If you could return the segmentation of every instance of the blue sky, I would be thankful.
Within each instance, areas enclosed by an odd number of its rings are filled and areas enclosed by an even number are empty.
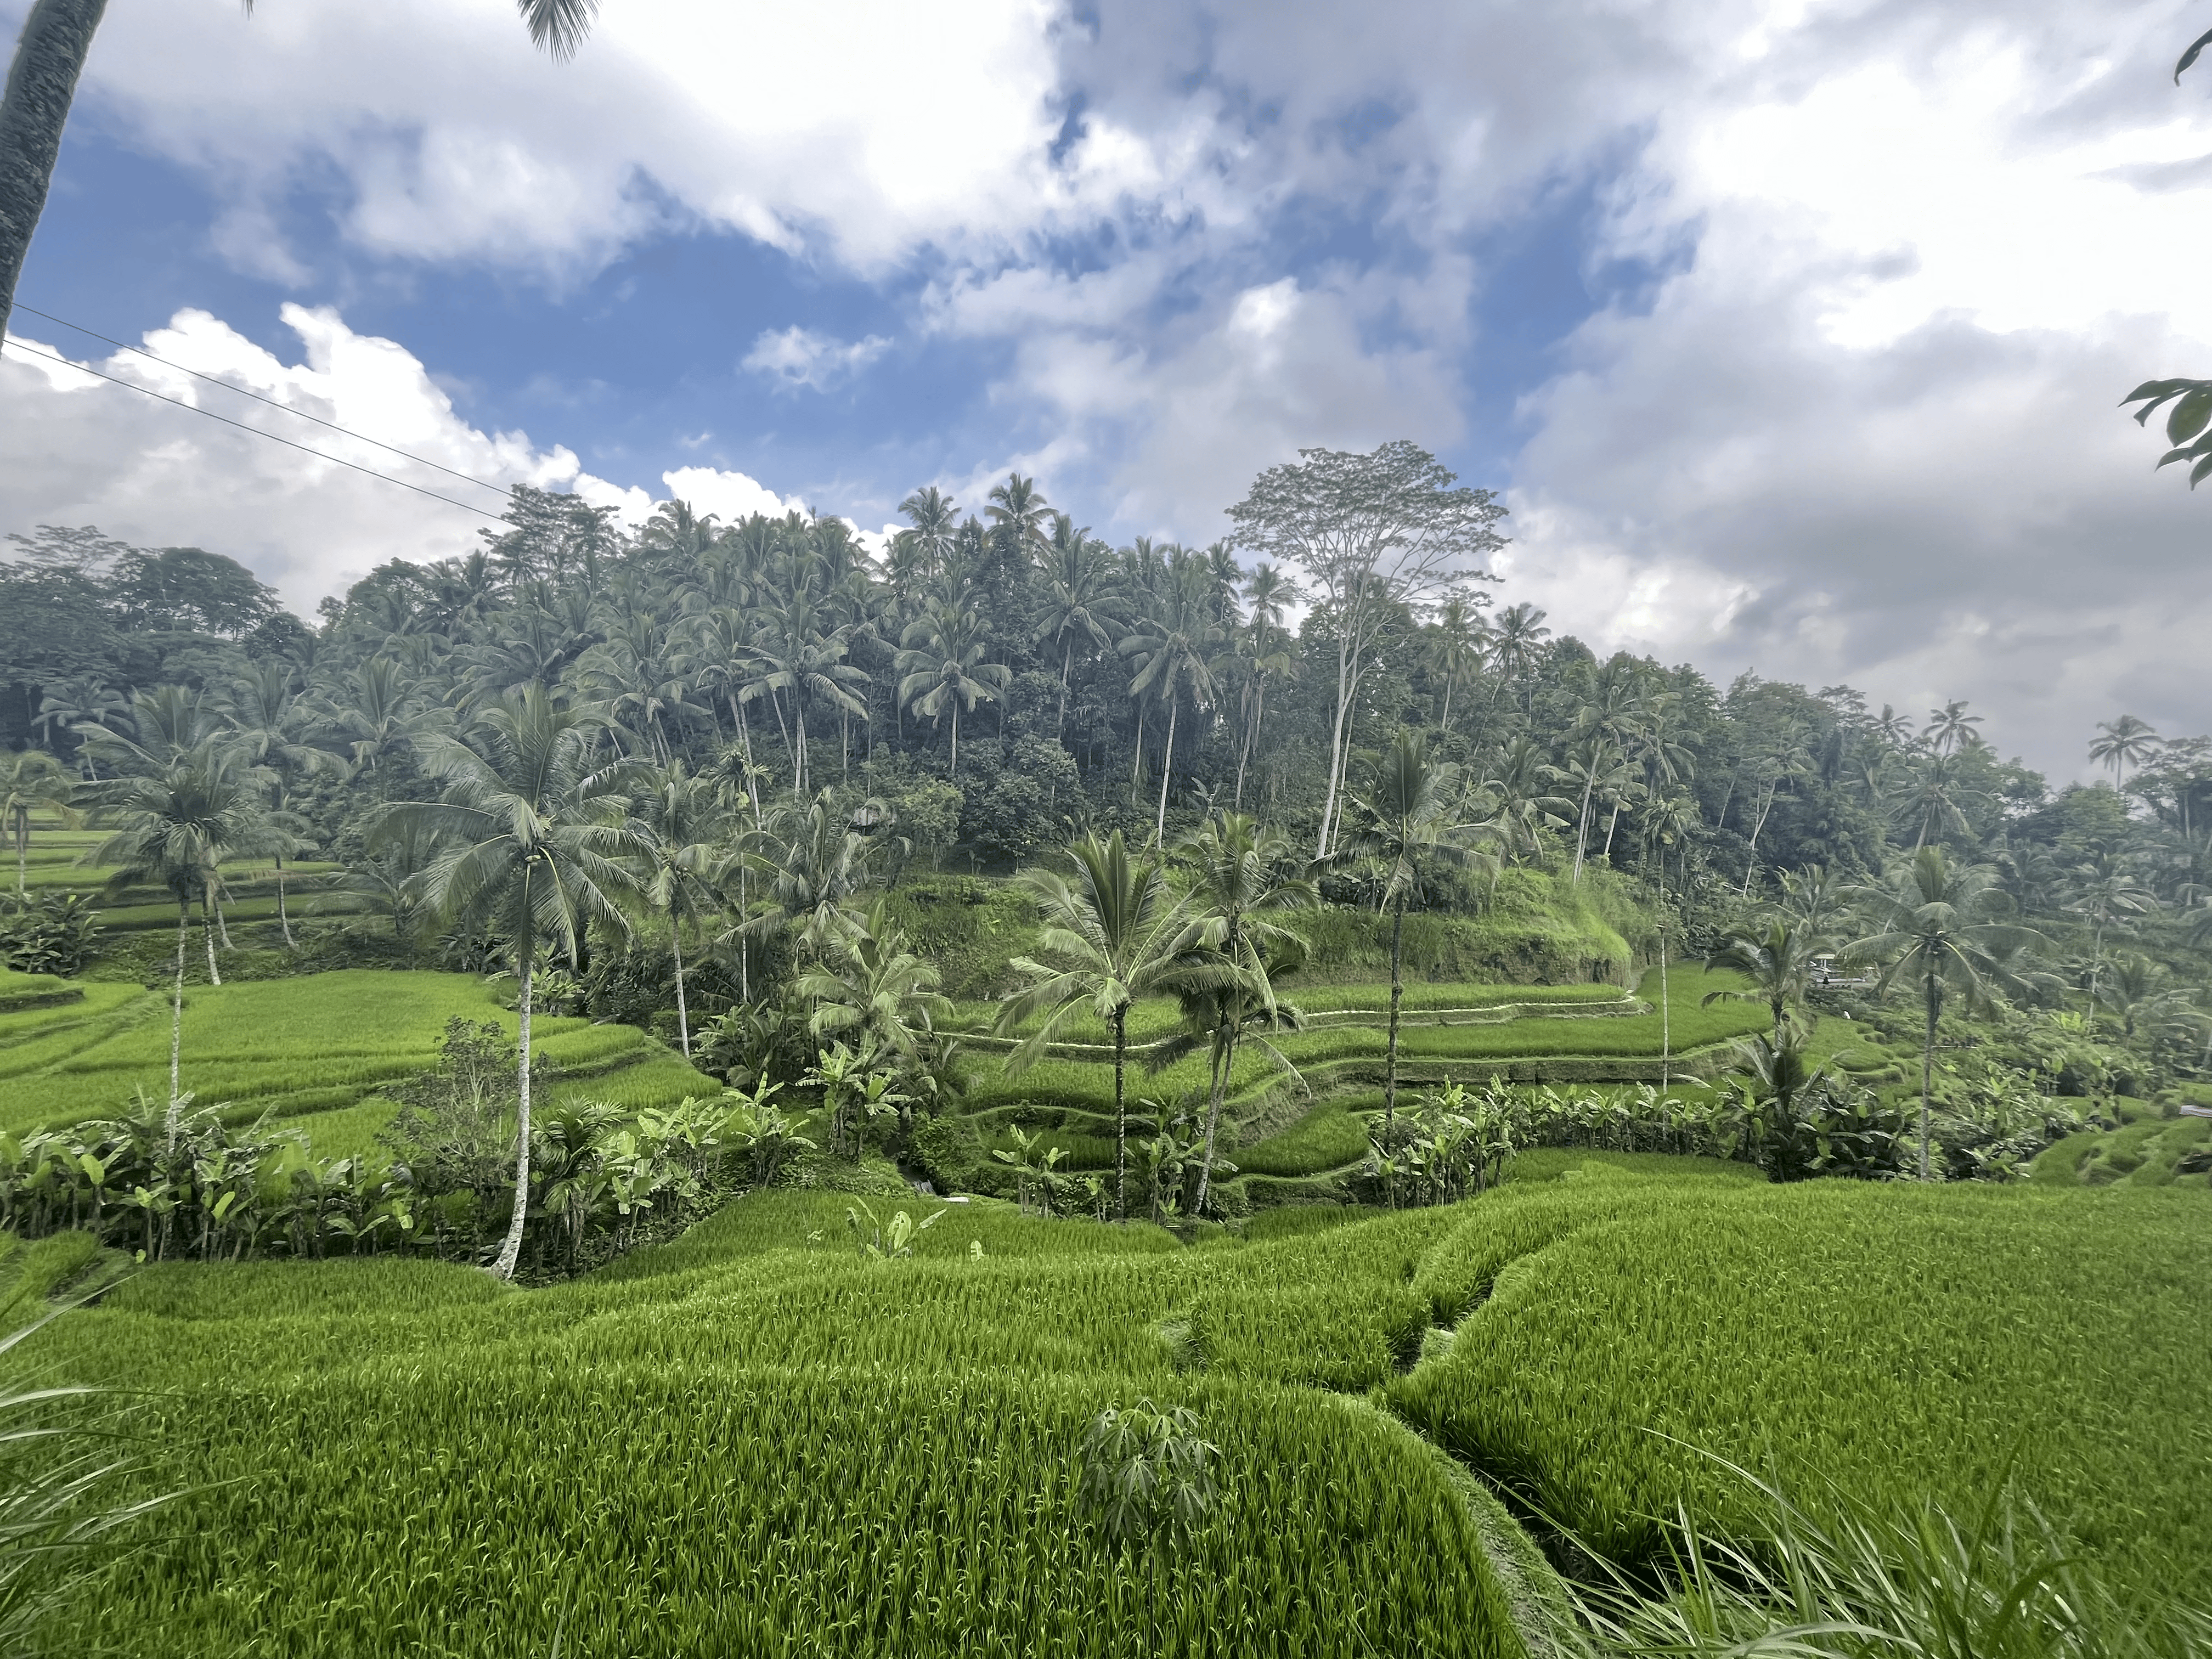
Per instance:
[[[2128,708],[2172,731],[2212,728],[2197,641],[2212,633],[2203,514],[2113,404],[2148,374],[2212,371],[2212,307],[2198,293],[2212,130],[2204,89],[2167,78],[2193,15],[2178,0],[2118,8],[1790,0],[1325,6],[980,0],[953,9],[834,0],[808,9],[613,0],[574,64],[533,54],[505,0],[393,0],[374,15],[298,0],[116,7],[100,36],[19,299],[482,477],[576,488],[636,514],[672,485],[731,510],[793,500],[878,527],[908,489],[936,482],[970,501],[1012,467],[1102,533],[1210,539],[1255,471],[1309,446],[1414,439],[1512,504],[1503,599],[1534,600],[1594,643],[1820,683],[1847,678],[1905,707],[1964,695],[1992,709],[1998,742],[2068,770],[2090,723]],[[88,521],[143,543],[198,542],[246,558],[302,607],[383,557],[457,551],[475,520],[12,352],[0,364],[0,530]],[[20,313],[15,337],[228,412],[243,406]]]

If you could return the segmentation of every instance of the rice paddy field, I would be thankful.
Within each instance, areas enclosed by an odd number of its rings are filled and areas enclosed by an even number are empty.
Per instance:
[[[848,1240],[837,1197],[784,1191],[739,1199],[678,1240],[552,1290],[503,1290],[468,1268],[393,1260],[149,1268],[35,1339],[46,1372],[141,1389],[162,1474],[198,1486],[72,1628],[126,1653],[416,1655],[896,1652],[922,1654],[1525,1654],[1547,1651],[1538,1615],[1563,1529],[1630,1560],[1651,1544],[1644,1517],[1676,1504],[1725,1527],[1736,1491],[1708,1452],[1905,1503],[1968,1504],[2008,1467],[2125,1583],[2212,1593],[2212,1514],[2196,1475],[2212,1457],[2212,1370],[2195,1289],[2206,1200],[2183,1191],[1764,1185],[1674,1159],[1560,1158],[1475,1201],[1400,1215],[1289,1210],[1188,1243],[1158,1228],[1029,1218],[986,1200],[949,1206],[907,1260],[866,1260]],[[1218,1501],[1188,1543],[1155,1559],[1109,1543],[1081,1492],[1082,1431],[1098,1411],[1143,1399],[1190,1407],[1218,1454]]]
[[[187,986],[183,1015],[181,1085],[200,1103],[296,1119],[313,1137],[325,1120],[349,1132],[367,1121],[380,1088],[431,1069],[446,1023],[453,1018],[498,1021],[512,1034],[517,1019],[501,1002],[501,984],[463,975],[354,969],[280,980]],[[168,989],[90,981],[73,1000],[0,1012],[0,1133],[109,1115],[128,1107],[140,1091],[156,1100],[167,1094],[172,1002]],[[533,1020],[533,1047],[562,1069],[556,1092],[580,1091],[635,1109],[714,1092],[720,1086],[635,1027],[541,1017]]]

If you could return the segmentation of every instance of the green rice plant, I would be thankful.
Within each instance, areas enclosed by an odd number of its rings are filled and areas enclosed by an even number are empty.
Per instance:
[[[1890,1506],[1971,1503],[2012,1469],[2127,1583],[2170,1583],[2201,1598],[2212,1583],[2212,1515],[2194,1499],[2192,1470],[2212,1459],[2212,1413],[2195,1309],[2204,1199],[2174,1190],[2058,1194],[2023,1187],[1655,1182],[1586,1165],[1582,1179],[1505,1192],[1472,1207],[1414,1280],[1443,1316],[1472,1307],[1448,1356],[1390,1385],[1393,1405],[1419,1427],[1613,1559],[1645,1563],[1664,1541],[1656,1517],[1683,1505],[1694,1524],[1729,1533],[1747,1521],[1729,1485],[1691,1445],[1774,1468],[1784,1479],[1832,1480]]]
[[[1344,1100],[1334,1098],[1316,1103],[1291,1127],[1250,1145],[1236,1147],[1233,1154],[1240,1172],[1284,1176],[1305,1176],[1356,1164],[1368,1154],[1370,1126]]]

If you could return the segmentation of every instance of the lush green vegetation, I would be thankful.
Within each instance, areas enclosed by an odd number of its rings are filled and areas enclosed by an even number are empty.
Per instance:
[[[1415,1285],[1460,1325],[1448,1352],[1389,1385],[1392,1404],[1445,1444],[1595,1547],[1624,1559],[1647,1555],[1677,1502],[1726,1531],[1740,1486],[1705,1453],[1720,1454],[1800,1486],[1825,1480],[1899,1510],[1930,1497],[1963,1512],[2010,1472],[2132,1582],[2212,1590],[2212,1518],[2192,1493],[2193,1470],[2212,1454],[2212,1414],[2203,1404],[2204,1352],[2191,1320],[2203,1200],[2185,1193],[2050,1194],[2024,1188],[1872,1189],[1849,1183],[1686,1188],[1585,1174],[1579,1181],[1510,1191],[1482,1204],[1426,1258]]]
[[[1266,474],[1233,516],[1246,550],[1296,562],[1310,600],[1295,632],[1285,567],[1177,547],[1104,548],[1012,477],[976,520],[929,489],[879,557],[835,520],[706,521],[672,501],[635,537],[574,500],[526,490],[477,559],[380,567],[307,629],[227,560],[46,529],[0,575],[0,738],[15,890],[0,903],[0,1222],[19,1308],[142,1269],[34,1340],[50,1376],[131,1385],[155,1482],[190,1489],[161,1543],[71,1611],[71,1636],[141,1652],[1553,1653],[1571,1613],[1553,1567],[1682,1580],[1666,1521],[1753,1549],[1724,1577],[1740,1598],[1787,1552],[1769,1501],[1715,1455],[1911,1517],[2018,1482],[2123,1589],[2207,1591],[2208,1376],[2189,1282],[2212,1154],[2212,1030],[2202,1002],[2212,951],[2212,744],[2112,721],[2093,752],[2112,784],[2057,788],[1990,746],[1962,703],[1910,721],[1857,696],[1593,655],[1523,605],[1489,612],[1440,564],[1363,573],[1298,526],[1295,468]],[[1498,508],[1404,446],[1299,468],[1413,467],[1426,546],[1479,558]],[[1578,1635],[1632,1651],[1626,1629],[1584,1609]]]

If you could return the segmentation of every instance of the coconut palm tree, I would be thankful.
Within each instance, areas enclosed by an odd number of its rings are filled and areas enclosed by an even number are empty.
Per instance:
[[[951,775],[957,781],[960,718],[963,708],[971,714],[979,701],[997,702],[1012,678],[1006,665],[983,660],[988,649],[980,611],[969,601],[940,595],[904,631],[894,669],[901,677],[897,692],[900,706],[933,720],[951,714]]]
[[[449,737],[433,738],[424,745],[423,763],[442,786],[439,800],[387,803],[373,819],[371,844],[392,836],[434,836],[446,848],[416,880],[424,902],[457,924],[490,927],[509,941],[519,983],[518,1144],[514,1205],[507,1232],[490,1272],[510,1280],[518,1265],[527,1210],[532,1149],[530,1071],[533,975],[541,953],[551,951],[575,963],[586,927],[594,921],[627,938],[630,930],[617,896],[638,890],[638,879],[619,860],[630,846],[625,830],[606,815],[641,769],[625,761],[595,769],[599,722],[556,702],[544,687],[532,684],[500,699],[478,715],[468,744]]]
[[[1469,826],[1456,822],[1451,806],[1458,769],[1430,759],[1425,737],[1401,730],[1380,761],[1369,794],[1352,797],[1344,854],[1382,866],[1383,878],[1378,907],[1391,912],[1391,985],[1385,1085],[1385,1149],[1393,1151],[1400,1017],[1402,997],[1402,936],[1407,902],[1425,901],[1437,866],[1463,860]]]
[[[1450,593],[1438,611],[1437,620],[1423,641],[1423,662],[1433,681],[1441,681],[1444,690],[1437,723],[1440,728],[1449,730],[1454,695],[1461,685],[1471,682],[1485,665],[1486,627],[1473,602],[1464,592]]]
[[[2147,722],[2132,714],[2123,714],[2112,721],[2100,723],[2098,729],[2102,735],[2090,743],[2087,755],[2093,763],[2106,765],[2112,770],[2116,786],[2124,781],[2125,771],[2131,767],[2139,768],[2154,757],[2165,741]]]
[[[1563,827],[1577,805],[1572,800],[1547,792],[1553,770],[1546,762],[1543,749],[1536,740],[1524,734],[1516,738],[1498,753],[1480,789],[1489,802],[1490,824],[1509,860],[1524,852],[1532,860],[1541,855],[1545,830]]]
[[[1954,869],[1938,846],[1923,846],[1893,872],[1887,884],[1866,884],[1853,890],[1874,920],[1875,930],[1847,945],[1844,955],[1850,959],[1884,964],[1878,988],[1917,981],[1924,1013],[1923,1060],[1919,1123],[1919,1176],[1929,1179],[1929,1123],[1933,1055],[1938,1019],[1948,995],[1970,1011],[1988,1005],[2000,994],[2024,988],[2013,961],[2025,950],[2044,942],[2042,934],[2010,919],[2014,911],[1993,868],[1984,865]]]
[[[691,1058],[683,934],[684,924],[719,910],[721,901],[717,878],[726,858],[718,837],[725,817],[713,783],[690,773],[680,760],[642,780],[631,798],[629,824],[633,852],[641,866],[641,889],[647,902],[667,918],[671,929],[680,1048],[686,1059]]]
[[[179,932],[174,971],[167,1136],[173,1152],[180,1104],[181,1016],[190,902],[197,893],[204,902],[224,858],[253,839],[266,779],[231,747],[210,740],[161,766],[86,785],[85,798],[94,810],[96,822],[112,826],[114,832],[91,854],[94,864],[116,866],[111,886],[156,884],[167,888],[179,905]],[[205,936],[210,981],[220,986],[211,923]]]
[[[1041,641],[1060,644],[1063,654],[1058,725],[1064,732],[1073,648],[1082,638],[1103,649],[1112,647],[1114,629],[1122,624],[1108,549],[1065,514],[1054,514],[1052,532],[1044,554],[1045,603],[1037,617],[1034,635]]]
[[[1048,545],[1044,526],[1051,513],[1048,502],[1036,487],[1035,480],[1012,472],[1006,481],[989,490],[985,513],[1012,555],[1026,562],[1045,552]]]
[[[831,939],[848,898],[875,882],[872,857],[878,843],[862,833],[854,819],[880,819],[889,811],[882,801],[870,799],[849,814],[837,811],[830,790],[825,788],[807,805],[770,808],[757,826],[740,834],[733,866],[759,880],[759,896],[751,900],[732,936],[745,939],[795,934],[803,950],[818,953]]]
[[[1939,757],[1952,755],[1978,734],[1973,728],[1982,723],[1984,717],[1964,713],[1969,705],[1966,700],[1954,700],[1930,712],[1929,721],[1920,738]]]
[[[0,101],[0,331],[4,331],[25,258],[46,198],[76,85],[107,0],[34,0],[25,21]],[[569,57],[587,32],[598,0],[517,0],[533,43],[559,59]]]
[[[1044,962],[1020,956],[1009,965],[1030,982],[1003,1002],[996,1030],[1010,1036],[1027,1020],[1042,1015],[1040,1025],[1006,1056],[1007,1072],[1018,1075],[1042,1056],[1065,1022],[1079,1009],[1088,1008],[1111,1032],[1114,1052],[1116,1212],[1121,1221],[1127,1220],[1126,1082],[1127,1013],[1134,1000],[1164,988],[1183,942],[1186,916],[1158,859],[1133,859],[1118,829],[1106,840],[1090,835],[1069,847],[1073,878],[1042,867],[1024,872],[1015,880],[1042,914],[1037,950]]]
[[[1507,608],[1498,615],[1492,629],[1491,659],[1498,675],[1499,685],[1529,684],[1542,642],[1550,637],[1553,630],[1544,625],[1547,613],[1534,605],[1525,603]]]
[[[20,900],[26,892],[27,848],[32,814],[49,811],[68,824],[78,821],[73,805],[74,785],[59,763],[43,750],[27,750],[19,751],[0,751],[0,821],[15,842],[17,866],[17,890]]]
[[[1317,890],[1288,837],[1237,811],[1218,811],[1174,849],[1173,860],[1187,878],[1185,902],[1194,927],[1184,941],[1183,985],[1206,1012],[1213,1062],[1195,1210],[1203,1212],[1210,1188],[1219,1115],[1240,1041],[1249,1025],[1274,1023],[1279,1012],[1272,976],[1304,960],[1307,941],[1278,918],[1319,905]]]
[[[1170,715],[1154,840],[1155,846],[1164,842],[1165,804],[1172,775],[1177,718],[1182,696],[1187,690],[1201,708],[1212,702],[1216,687],[1212,667],[1224,632],[1212,617],[1208,592],[1208,572],[1204,560],[1177,551],[1170,581],[1155,611],[1143,619],[1118,647],[1136,666],[1129,691],[1137,699],[1165,702]]]
[[[1791,1006],[1802,1006],[1810,989],[1815,959],[1825,951],[1828,942],[1815,930],[1790,917],[1776,916],[1761,937],[1733,936],[1708,958],[1707,968],[1732,968],[1753,981],[1748,989],[1725,988],[1707,993],[1700,1002],[1704,1007],[1718,1001],[1763,1002],[1768,1006],[1774,1031],[1780,1032],[1789,1019]]]
[[[940,971],[915,953],[903,928],[889,915],[885,900],[879,896],[863,915],[845,912],[832,927],[824,959],[798,978],[794,989],[816,1003],[809,1030],[817,1039],[845,1042],[909,1068],[918,1066],[934,1036],[936,1020],[953,1012],[953,1004],[939,992]]]
[[[1236,643],[1247,668],[1243,690],[1245,709],[1234,801],[1240,810],[1246,767],[1257,743],[1264,718],[1266,690],[1271,678],[1286,677],[1296,672],[1297,659],[1292,641],[1284,623],[1290,605],[1300,597],[1298,589],[1276,568],[1264,562],[1255,564],[1244,578],[1243,589],[1249,611]]]

